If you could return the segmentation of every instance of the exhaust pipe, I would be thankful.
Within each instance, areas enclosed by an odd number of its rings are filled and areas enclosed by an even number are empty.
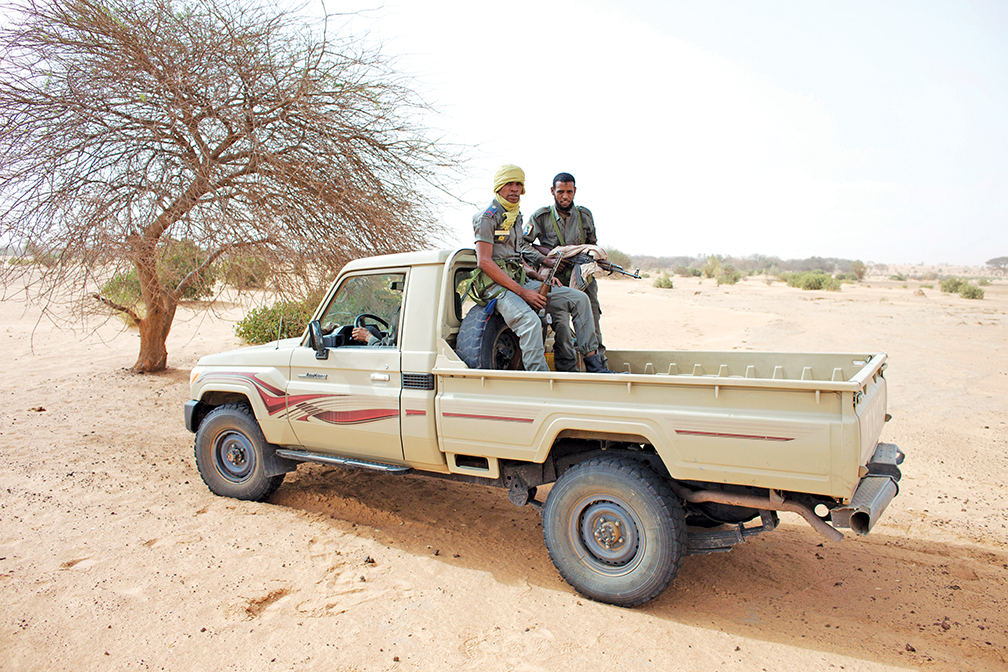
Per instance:
[[[832,509],[829,516],[835,526],[849,528],[859,535],[866,535],[879,519],[887,506],[898,493],[898,487],[894,479],[890,476],[870,475],[862,479],[848,505]]]
[[[787,511],[797,513],[803,517],[815,530],[831,541],[838,542],[843,539],[843,534],[817,516],[811,508],[795,502],[786,501],[776,502],[753,495],[734,494],[722,492],[708,491],[691,491],[674,482],[669,484],[677,496],[685,500],[694,503],[710,502],[761,510]]]

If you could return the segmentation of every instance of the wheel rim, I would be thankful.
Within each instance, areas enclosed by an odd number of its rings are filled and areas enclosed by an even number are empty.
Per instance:
[[[494,368],[497,370],[516,370],[520,361],[520,349],[516,335],[510,329],[501,331],[493,345],[493,356]]]
[[[570,519],[570,534],[582,559],[598,571],[608,574],[622,574],[636,566],[640,561],[642,539],[640,533],[642,526],[640,519],[626,503],[616,498],[602,499],[581,499]]]
[[[233,430],[220,433],[216,439],[214,445],[214,464],[219,474],[228,481],[235,483],[240,483],[249,477],[255,469],[255,450],[253,444],[244,434]]]

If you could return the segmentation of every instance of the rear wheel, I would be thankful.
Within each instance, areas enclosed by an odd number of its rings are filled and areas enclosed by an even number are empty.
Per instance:
[[[621,606],[633,606],[644,603],[660,594],[674,578],[681,567],[687,546],[686,527],[683,510],[679,501],[660,477],[645,465],[628,459],[606,457],[592,459],[574,466],[562,475],[550,491],[543,514],[544,539],[552,561],[565,580],[579,592],[592,599]]]
[[[194,453],[200,475],[210,490],[218,495],[253,501],[263,501],[273,494],[283,481],[284,474],[270,477],[265,474],[265,453],[269,446],[250,408],[244,404],[228,404],[212,410],[201,423],[195,439]]]

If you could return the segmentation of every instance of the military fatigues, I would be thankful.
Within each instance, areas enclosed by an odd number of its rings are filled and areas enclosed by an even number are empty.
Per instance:
[[[501,229],[506,212],[495,199],[486,210],[474,215],[473,223],[476,242],[492,243],[492,259],[514,280],[525,287],[536,291],[541,285],[538,280],[526,280],[522,270],[523,254],[527,245],[522,237],[522,218],[519,214],[514,226],[507,230]],[[480,288],[479,294],[484,300],[497,299],[496,309],[519,338],[525,370],[545,372],[548,368],[544,353],[541,319],[520,296],[494,283]],[[573,319],[580,351],[585,354],[598,349],[594,331],[587,317],[591,309],[589,300],[583,292],[565,287],[553,287],[550,292],[549,311],[554,321]]]
[[[552,249],[558,246],[588,244],[598,244],[592,213],[586,208],[574,204],[570,215],[565,218],[552,205],[537,209],[523,229],[524,240],[530,245],[523,252],[525,260],[534,267],[541,265],[545,256],[530,246],[538,239],[538,244]],[[572,370],[576,365],[574,346],[571,340],[570,330],[562,327],[567,322],[554,320],[554,353],[557,370]],[[598,296],[598,285],[592,277],[584,290],[589,300],[593,317],[595,336],[598,343],[598,353],[604,364],[607,360],[600,327],[601,311]],[[566,285],[570,282],[571,268],[557,273],[557,277]]]

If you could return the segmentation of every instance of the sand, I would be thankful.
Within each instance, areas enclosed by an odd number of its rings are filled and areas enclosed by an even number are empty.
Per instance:
[[[1008,485],[1008,285],[997,279],[979,302],[878,278],[832,292],[805,292],[751,278],[732,287],[676,278],[674,290],[658,290],[645,281],[602,280],[603,329],[610,348],[888,352],[889,422],[882,436],[907,452],[900,493],[871,534],[830,544],[794,515],[783,514],[781,527],[722,554],[689,557],[674,584],[656,600],[635,609],[624,609],[584,600],[560,579],[544,550],[538,513],[511,505],[503,491],[413,476],[395,477],[303,464],[266,504],[216,498],[200,481],[182,416],[190,369],[199,356],[239,345],[232,328],[243,307],[219,302],[210,316],[189,305],[181,309],[168,344],[170,371],[139,377],[125,371],[137,358],[138,337],[113,320],[91,334],[54,327],[15,294],[0,303],[0,331],[8,372],[0,386],[0,670],[433,670],[758,670],[1005,669],[1008,645]]]

